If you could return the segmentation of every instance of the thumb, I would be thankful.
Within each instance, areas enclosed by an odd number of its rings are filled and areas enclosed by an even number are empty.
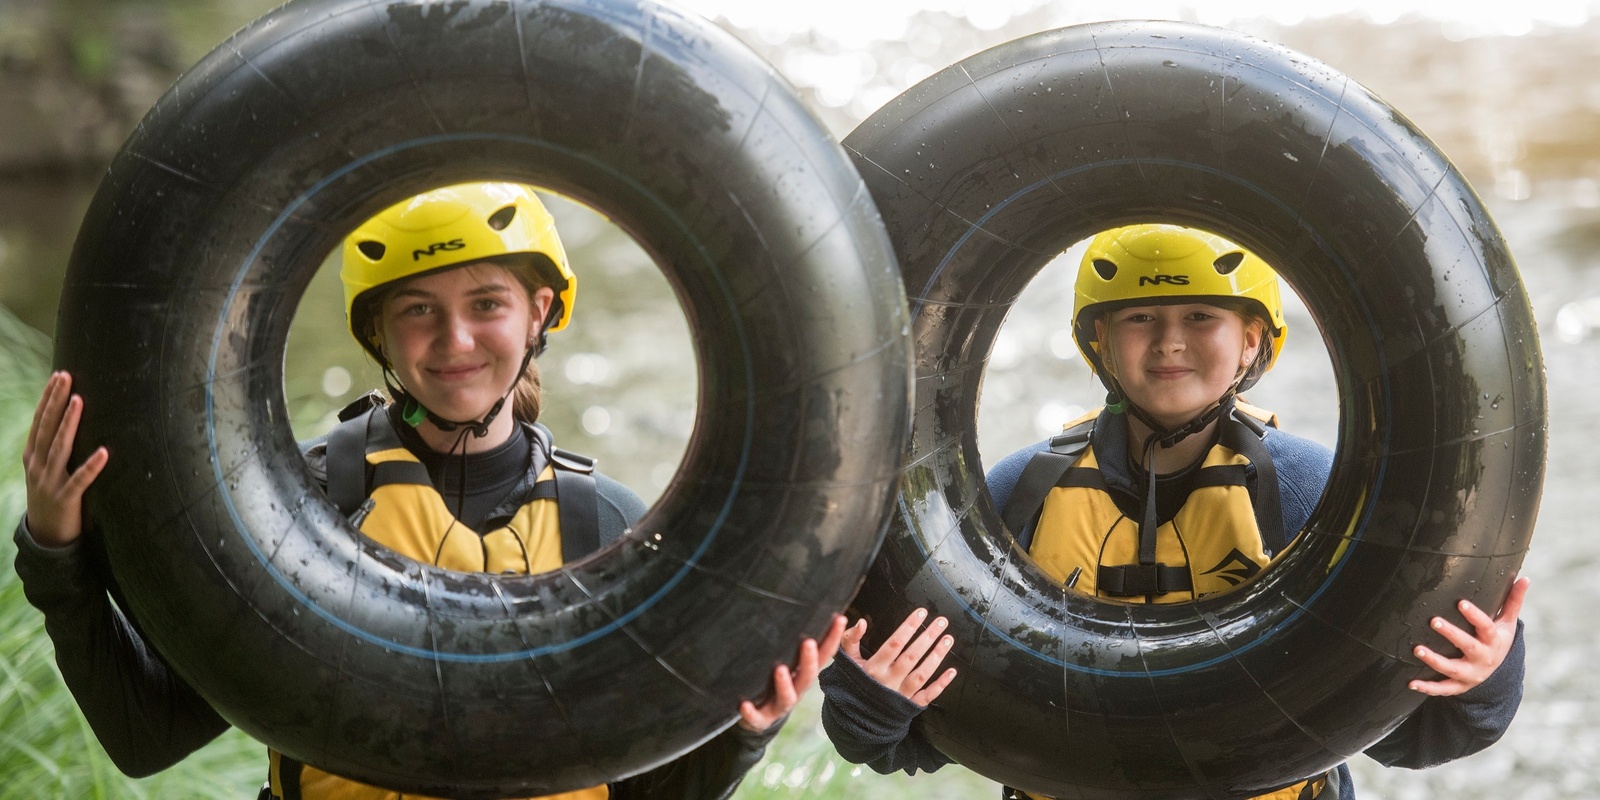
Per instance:
[[[857,662],[863,661],[859,647],[867,629],[866,619],[862,619],[845,631],[840,642],[840,648],[848,657]]]

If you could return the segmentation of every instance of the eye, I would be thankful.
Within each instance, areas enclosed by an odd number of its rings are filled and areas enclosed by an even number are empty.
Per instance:
[[[402,305],[396,310],[396,316],[409,317],[415,317],[425,315],[433,310],[427,303],[415,302]]]
[[[484,297],[475,301],[474,305],[474,309],[480,312],[492,312],[502,307],[503,303],[499,299],[488,297]]]

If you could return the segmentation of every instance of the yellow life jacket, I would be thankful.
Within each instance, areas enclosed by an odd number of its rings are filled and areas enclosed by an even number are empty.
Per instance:
[[[1127,514],[1110,492],[1092,443],[1095,415],[1069,425],[1066,432],[1052,440],[1052,449],[1034,455],[1015,486],[1003,513],[1008,526],[1020,533],[1036,518],[1029,553],[1046,573],[1083,593],[1122,600],[1164,603],[1189,601],[1239,586],[1255,576],[1282,550],[1284,535],[1275,472],[1261,439],[1271,414],[1241,404],[1219,420],[1218,439],[1185,482],[1190,491],[1174,514],[1162,519],[1152,540],[1141,537],[1140,520]]]
[[[327,465],[330,499],[353,519],[361,533],[409,558],[454,571],[529,574],[552,570],[599,548],[598,515],[594,508],[592,461],[549,447],[549,460],[530,487],[513,500],[521,502],[507,523],[481,535],[456,519],[432,484],[424,466],[400,441],[381,407],[341,423],[328,438]],[[437,800],[414,794],[403,794],[343,778],[269,750],[269,796],[286,800]],[[542,797],[538,800],[605,800],[610,797],[608,784]],[[565,488],[569,501],[567,509],[558,504],[558,494]],[[540,431],[527,432],[539,444],[548,446]],[[364,502],[352,502],[356,491],[365,493]]]
[[[1317,800],[1322,797],[1325,789],[1333,789],[1325,797],[1336,798],[1338,793],[1336,779],[1337,772],[1331,770],[1324,775],[1298,782],[1282,789],[1263,795],[1257,796],[1249,800]],[[1045,796],[1024,792],[1022,795],[1033,800],[1054,800]]]
[[[1183,589],[1135,596],[1113,590],[1113,597],[1160,603],[1184,602],[1237,587],[1257,575],[1282,549],[1281,507],[1260,514],[1259,504],[1278,504],[1276,476],[1264,447],[1258,444],[1266,426],[1276,427],[1276,415],[1241,402],[1235,404],[1236,413],[1221,417],[1222,434],[1200,463],[1188,497],[1176,515],[1157,528],[1154,580]],[[1139,563],[1139,522],[1122,513],[1107,490],[1091,442],[1097,412],[1067,425],[1064,433],[1052,440],[1053,466],[1044,452],[1036,455],[1008,499],[1004,516],[1018,534],[1025,527],[1017,522],[1037,518],[1028,552],[1046,573],[1086,593],[1106,597],[1101,578],[1126,574],[1104,570]],[[1336,773],[1331,771],[1251,800],[1311,800],[1320,796]],[[1044,464],[1035,482],[1057,475],[1040,506],[1028,496],[1026,472],[1037,462]],[[1246,485],[1246,467],[1256,467],[1257,483],[1274,482],[1256,503]],[[1024,793],[1035,800],[1051,800],[1042,796]],[[1275,532],[1262,530],[1276,524]]]

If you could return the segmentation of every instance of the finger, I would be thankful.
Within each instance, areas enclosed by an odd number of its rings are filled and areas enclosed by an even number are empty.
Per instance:
[[[1531,585],[1530,579],[1526,577],[1518,577],[1513,583],[1507,598],[1500,612],[1496,617],[1497,622],[1514,624],[1519,616],[1524,604],[1525,597]]]
[[[940,675],[936,681],[910,697],[913,703],[922,706],[926,706],[932,703],[950,685],[957,673],[956,668],[950,668]]]
[[[62,379],[60,372],[52,374],[48,379],[35,410],[24,452],[25,463],[32,458],[33,454],[41,449],[40,443],[43,439],[43,423],[45,419],[51,412],[52,403]]]
[[[794,708],[798,700],[798,695],[793,681],[793,677],[788,667],[783,664],[775,668],[773,677],[774,691],[773,699],[768,702],[764,711],[774,719],[787,713]]]
[[[770,726],[771,722],[750,700],[743,700],[739,707],[741,718],[740,725],[753,732],[763,732]]]
[[[1467,690],[1467,686],[1461,682],[1452,680],[1442,681],[1424,681],[1416,680],[1409,684],[1409,689],[1431,696],[1452,696],[1460,694]]]
[[[924,688],[928,681],[937,671],[941,665],[943,660],[953,645],[953,637],[948,635],[941,638],[928,654],[906,678],[901,688],[903,694],[909,696]]]
[[[1465,659],[1451,659],[1423,646],[1418,646],[1413,650],[1418,659],[1447,679],[1451,679],[1459,681],[1471,681],[1475,686],[1479,673],[1472,661]]]
[[[1432,619],[1431,627],[1445,639],[1462,651],[1463,657],[1471,657],[1482,651],[1487,643],[1477,637],[1481,635],[1492,635],[1493,631],[1492,625],[1488,630],[1481,630],[1476,634],[1470,633],[1439,617]]]
[[[46,457],[45,468],[48,474],[54,476],[66,474],[67,468],[76,434],[83,403],[82,398],[74,395],[67,401],[65,409]]]
[[[36,443],[35,453],[48,449],[50,442],[55,438],[71,394],[69,379],[63,376],[48,393],[48,400],[40,420],[38,436]]]
[[[81,497],[102,472],[109,459],[109,451],[103,446],[96,449],[72,474],[65,485],[65,490],[73,495]]]
[[[863,618],[854,625],[847,629],[841,639],[840,647],[850,659],[859,663],[863,661],[860,650],[860,644],[867,631],[867,621]]]
[[[792,676],[794,690],[796,694],[803,693],[816,677],[820,669],[817,645],[815,640],[808,638],[802,642],[798,664]]]
[[[912,672],[939,640],[948,624],[946,618],[940,617],[931,622],[916,639],[904,648],[899,658],[895,660],[890,671],[896,680],[904,680],[905,676]]]
[[[1447,658],[1419,644],[1414,650],[1415,656],[1440,675],[1443,680],[1414,680],[1409,684],[1411,690],[1443,698],[1466,691],[1482,682],[1483,674],[1471,669],[1469,662]]]
[[[1469,600],[1462,599],[1458,604],[1458,608],[1466,621],[1474,627],[1480,636],[1494,627],[1494,619]]]
[[[868,663],[879,669],[886,667],[895,661],[920,627],[927,614],[926,610],[919,608],[912,612],[874,654]]]
[[[846,627],[846,618],[842,615],[835,615],[830,627],[817,647],[819,664],[830,662],[839,649]]]

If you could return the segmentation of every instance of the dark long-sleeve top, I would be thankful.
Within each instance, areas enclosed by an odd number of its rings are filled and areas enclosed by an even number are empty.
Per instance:
[[[228,730],[229,724],[190,686],[181,679],[147,641],[135,619],[128,615],[96,531],[91,526],[82,539],[62,548],[43,548],[29,534],[25,516],[14,533],[17,549],[15,565],[29,603],[42,612],[63,678],[103,747],[120,770],[133,777],[144,777],[168,768]],[[748,770],[760,760],[779,725],[757,735],[735,725],[693,751],[654,770],[611,784],[612,800],[644,798],[718,798],[730,797]],[[647,510],[643,502],[622,484],[596,472],[601,546],[615,541]],[[467,461],[469,491],[463,497],[468,509],[492,507],[508,487],[482,489],[484,483],[473,483],[473,469],[509,457],[526,469],[543,464],[521,452],[508,455],[500,448]],[[418,453],[454,507],[456,498],[446,486],[461,470],[434,452]],[[308,464],[314,476],[323,475],[319,441],[306,444]],[[513,438],[525,449],[530,436],[549,434],[526,428]],[[473,492],[498,491],[498,495],[487,500]]]
[[[917,719],[924,708],[876,681],[847,657],[837,658],[820,674],[819,685],[825,695],[821,718],[826,732],[840,754],[850,762],[867,765],[879,773],[933,771],[953,761],[924,738]],[[1390,734],[1367,749],[1364,754],[1385,765],[1418,769],[1437,765],[1480,751],[1497,741],[1509,726],[1521,701],[1525,666],[1525,646],[1520,622],[1514,642],[1502,665],[1484,682],[1457,697],[1429,697]],[[1287,542],[1304,527],[1321,495],[1332,466],[1332,452],[1317,443],[1271,428],[1263,441],[1277,471]],[[1003,507],[1027,463],[1035,453],[1049,448],[1048,440],[1019,451],[1002,460],[986,475],[988,488],[997,506]],[[1339,800],[1355,800],[1354,784],[1347,765],[1338,766]],[[1109,425],[1096,428],[1095,447],[1101,453],[1105,435],[1126,437],[1125,425]],[[1118,463],[1113,459],[1102,459],[1102,463]]]

